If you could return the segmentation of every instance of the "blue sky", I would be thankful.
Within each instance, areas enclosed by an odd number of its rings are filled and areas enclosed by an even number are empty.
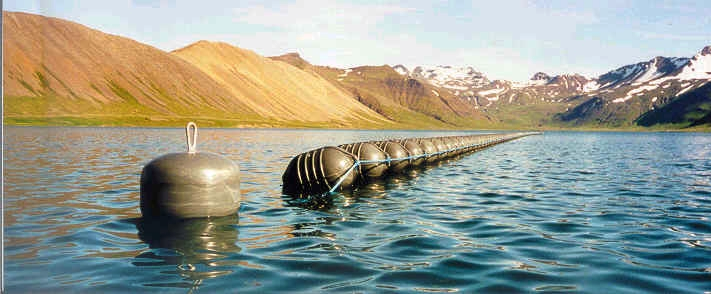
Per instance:
[[[108,33],[124,36],[169,51],[185,46],[198,40],[222,41],[269,56],[296,51],[313,64],[341,67],[364,65],[403,64],[410,68],[416,65],[435,65],[472,66],[494,79],[526,80],[539,70],[550,74],[575,73],[593,76],[626,64],[648,60],[656,56],[692,56],[711,43],[711,1],[503,1],[336,1],[332,0],[260,1],[243,0],[233,1],[163,1],[145,0],[87,1],[5,0],[3,9],[41,14],[71,20]]]

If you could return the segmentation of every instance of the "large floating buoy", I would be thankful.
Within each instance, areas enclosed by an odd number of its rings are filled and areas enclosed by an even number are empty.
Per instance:
[[[322,191],[328,191],[337,187],[346,188],[354,184],[359,174],[357,167],[358,158],[354,155],[341,148],[329,146],[307,152],[294,157],[291,161],[282,177],[284,185],[284,190],[288,192],[300,192],[319,193]]]
[[[443,159],[479,150],[491,146],[518,138],[541,133],[515,133],[511,134],[483,135],[439,137],[431,138],[413,138],[344,144],[337,147],[325,147],[306,152],[296,156],[290,161],[282,177],[284,193],[303,196],[334,192],[339,189],[350,188],[362,183],[391,174],[397,174],[426,163],[431,164]]]
[[[142,170],[140,185],[140,208],[144,217],[194,218],[231,215],[237,212],[240,206],[240,181],[239,166],[229,159],[221,155],[213,153],[196,151],[197,126],[191,122],[186,127],[186,132],[188,151],[163,155],[149,162]]]

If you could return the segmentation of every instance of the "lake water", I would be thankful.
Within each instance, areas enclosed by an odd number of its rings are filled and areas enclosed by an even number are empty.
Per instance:
[[[139,209],[139,177],[143,165],[161,154],[186,150],[183,129],[78,128],[47,128],[11,127],[5,129],[4,164],[4,280],[6,293],[145,292],[184,293],[249,292],[497,292],[572,291],[591,293],[657,292],[676,293],[703,293],[711,288],[711,134],[689,133],[605,133],[551,132],[519,139],[335,196],[331,202],[301,201],[281,194],[281,175],[292,156],[317,147],[374,139],[469,134],[465,132],[345,131],[314,130],[234,130],[200,129],[198,150],[220,153],[239,163],[242,174],[242,205],[238,216],[160,224],[142,221]]]

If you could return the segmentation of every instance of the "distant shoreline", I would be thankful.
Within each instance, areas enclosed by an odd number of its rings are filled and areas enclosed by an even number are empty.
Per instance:
[[[711,127],[706,125],[683,128],[678,128],[658,126],[652,127],[630,126],[618,127],[598,126],[552,126],[530,127],[509,125],[481,127],[471,126],[454,126],[447,128],[410,126],[400,123],[393,123],[389,125],[373,126],[351,126],[330,122],[273,121],[265,120],[249,120],[214,118],[169,117],[125,116],[92,116],[88,117],[59,115],[42,117],[36,116],[4,116],[3,121],[4,126],[21,127],[93,127],[158,128],[182,128],[188,121],[193,121],[203,128],[246,129],[332,129],[355,130],[411,130],[434,131],[464,131],[473,130],[496,131],[533,130],[549,131],[594,132],[711,132]]]

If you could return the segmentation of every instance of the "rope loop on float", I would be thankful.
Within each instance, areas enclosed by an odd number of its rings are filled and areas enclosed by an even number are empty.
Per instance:
[[[197,152],[196,148],[197,142],[197,138],[198,134],[197,125],[193,122],[192,121],[187,123],[186,128],[186,138],[188,150],[187,152],[192,154]],[[191,135],[191,130],[193,131],[192,136]]]

